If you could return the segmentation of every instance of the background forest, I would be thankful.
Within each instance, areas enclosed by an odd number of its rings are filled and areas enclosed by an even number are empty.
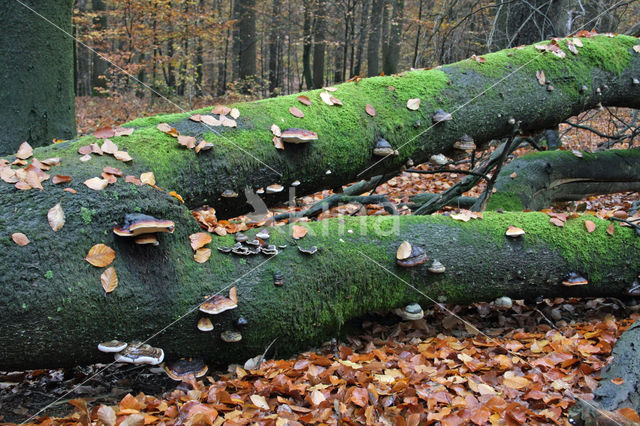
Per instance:
[[[76,95],[81,97],[99,94],[114,96],[125,101],[100,105],[112,114],[82,130],[82,97],[78,109],[80,130],[88,131],[98,125],[114,124],[109,120],[126,121],[144,113],[176,109],[156,95],[180,98],[179,104],[188,109],[212,103],[212,97],[265,97],[292,93],[348,80],[357,76],[389,75],[412,68],[428,68],[489,52],[568,34],[579,28],[638,35],[640,27],[634,17],[640,16],[640,2],[634,1],[597,0],[529,1],[483,0],[180,0],[78,0],[75,7],[74,30],[80,43],[76,43],[75,78]],[[143,85],[131,80],[126,74],[134,75]]]

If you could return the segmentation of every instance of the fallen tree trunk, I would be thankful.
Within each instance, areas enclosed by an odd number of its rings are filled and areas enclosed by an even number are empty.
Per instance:
[[[126,125],[137,128],[132,136],[111,138],[119,147],[128,151],[134,160],[124,173],[131,174],[154,171],[159,186],[179,192],[190,207],[206,204],[215,205],[220,217],[231,217],[250,211],[244,195],[245,188],[257,189],[275,183],[287,186],[298,179],[297,195],[312,193],[325,188],[331,188],[366,177],[397,170],[411,158],[417,164],[424,162],[433,154],[451,152],[454,143],[467,133],[478,145],[510,134],[515,127],[510,122],[519,122],[519,128],[526,131],[547,128],[598,104],[640,108],[640,85],[633,85],[633,78],[640,74],[640,55],[632,51],[637,39],[627,36],[582,38],[584,45],[577,56],[569,52],[563,59],[530,46],[487,54],[482,62],[470,59],[436,69],[412,71],[399,76],[375,77],[338,85],[331,94],[342,101],[343,106],[327,106],[320,98],[321,90],[306,92],[313,105],[304,106],[293,95],[234,105],[240,112],[236,129],[227,127],[211,127],[189,120],[190,113],[162,115],[136,120]],[[77,141],[53,146],[36,151],[39,158],[62,157],[63,165],[58,173],[67,174],[81,181],[100,174],[103,166],[110,165],[109,158],[95,158],[84,164],[77,163],[77,147],[97,141],[91,135]],[[296,127],[318,132],[318,141],[300,145],[287,144],[284,151],[273,148],[271,128],[274,123],[282,129]],[[213,150],[197,154],[179,145],[174,138],[159,131],[155,126],[166,121],[182,134],[201,137],[214,144]],[[378,136],[387,139],[400,154],[383,159],[372,154]],[[432,126],[432,115],[439,107],[452,113],[453,120]],[[287,191],[265,195],[266,203],[271,204],[288,199]],[[536,71],[543,71],[553,90],[540,85],[536,76]],[[414,111],[407,109],[407,101],[413,97],[422,100],[419,109]],[[305,116],[299,119],[288,112],[290,107],[299,107]],[[220,198],[225,189],[239,194],[239,198]],[[367,103],[375,108],[375,117],[368,115],[365,110]],[[206,108],[192,113],[208,114],[212,109]]]
[[[232,245],[232,236],[214,238],[211,259],[202,265],[194,261],[188,235],[198,230],[185,207],[148,187],[141,187],[139,193],[110,204],[97,214],[85,216],[78,211],[82,205],[94,205],[92,200],[71,195],[63,201],[68,223],[54,234],[44,220],[48,206],[33,206],[31,201],[14,203],[17,213],[31,229],[22,229],[32,240],[28,246],[18,247],[7,238],[3,239],[0,260],[4,270],[0,311],[0,352],[1,370],[65,365],[69,366],[111,359],[95,349],[99,342],[115,338],[127,341],[152,339],[150,343],[164,348],[168,358],[190,355],[221,363],[242,361],[261,352],[275,338],[276,357],[322,342],[338,333],[345,322],[369,312],[384,311],[415,301],[427,305],[433,300],[466,303],[506,296],[531,300],[538,296],[620,296],[640,268],[640,241],[631,229],[616,226],[614,237],[606,233],[607,222],[589,216],[597,225],[596,231],[588,234],[582,219],[570,219],[563,229],[549,224],[547,215],[536,213],[485,213],[485,219],[464,223],[442,216],[398,216],[334,219],[308,224],[309,234],[297,243],[302,247],[318,246],[320,252],[311,256],[300,253],[287,237],[288,227],[271,229],[271,242],[290,246],[271,259],[260,255],[246,257],[218,252],[215,247]],[[114,218],[126,213],[125,206],[137,205],[145,212],[177,221],[174,234],[162,234],[159,247],[134,245],[130,239],[113,236]],[[214,331],[206,334],[195,329],[200,314],[197,309],[204,296],[219,292],[226,295],[233,284],[238,288],[238,308],[212,317]],[[104,242],[117,252],[114,263],[120,282],[113,292],[106,295],[100,284],[101,270],[83,260],[92,244]],[[402,268],[395,266],[395,250],[404,239],[422,247],[432,259],[437,257],[448,270],[438,276],[426,271],[430,262],[414,268]],[[585,287],[564,287],[561,279],[570,271],[578,271],[590,281]],[[239,343],[223,343],[219,334],[226,330],[241,331],[243,338]],[[508,239],[504,234],[508,225],[520,226],[528,233],[520,239]],[[281,271],[285,282],[281,288],[274,285],[274,271]],[[247,320],[247,326],[236,325],[240,316]],[[4,218],[10,232],[18,229]]]
[[[512,211],[539,210],[550,207],[554,202],[580,200],[593,195],[640,191],[640,148],[639,149],[615,150],[592,153],[580,152],[581,157],[567,151],[548,151],[529,154],[511,161],[499,174],[494,187],[496,191],[491,197],[487,207],[490,210],[508,210]],[[410,197],[408,206],[413,210],[437,196],[437,194],[425,193]],[[470,197],[457,197],[452,200],[450,205],[470,209],[478,198]]]

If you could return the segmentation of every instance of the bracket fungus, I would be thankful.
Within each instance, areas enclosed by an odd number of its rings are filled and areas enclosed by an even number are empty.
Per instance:
[[[137,213],[130,214],[125,214],[125,220],[123,225],[119,225],[113,228],[113,232],[118,236],[125,237],[137,236],[143,234],[148,234],[160,232],[164,232],[173,233],[175,226],[175,222],[168,220],[156,219],[156,218],[148,215]]]
[[[201,304],[199,310],[202,312],[214,315],[216,315],[228,310],[234,309],[237,307],[237,303],[229,298],[218,294],[214,296],[210,299]]]
[[[397,154],[397,152],[393,148],[389,142],[383,138],[379,138],[377,141],[373,151],[373,154],[376,156],[384,157]]]
[[[458,142],[457,140],[454,144],[454,148],[466,151],[475,150],[476,148],[473,138],[466,134],[464,134]]]
[[[164,353],[162,349],[153,347],[147,344],[143,344],[139,342],[131,342],[123,351],[116,353],[114,357],[116,362],[119,362],[135,364],[141,364],[158,365],[164,360]]]
[[[441,154],[436,154],[431,156],[429,160],[432,163],[438,165],[444,165],[448,164],[449,160],[448,159],[445,155],[440,153]]]
[[[230,330],[225,330],[227,331],[222,332],[220,336],[223,341],[229,343],[233,343],[238,342],[242,340],[242,335],[238,332]]]
[[[284,277],[281,271],[277,270],[274,274],[274,285],[279,287],[284,285]]]
[[[273,184],[266,187],[266,193],[269,194],[282,192],[284,189],[285,188],[281,185],[276,183]]]
[[[571,272],[563,279],[562,284],[565,286],[575,286],[586,285],[588,284],[588,280],[576,272]]]
[[[158,246],[159,244],[158,240],[154,234],[143,234],[136,236],[134,240],[135,244],[142,245],[149,245]]]
[[[226,198],[236,198],[238,197],[238,193],[232,190],[228,189],[226,189],[221,195],[221,197]]]
[[[312,246],[308,249],[303,248],[299,246],[298,245],[298,250],[302,253],[304,254],[311,255],[315,254],[318,250],[319,249],[315,246]]]
[[[117,340],[110,340],[112,341],[103,342],[98,345],[98,350],[102,352],[109,353],[115,353],[120,352],[126,348],[128,344],[126,342],[122,342]]]
[[[407,241],[403,241],[397,250],[396,255],[396,265],[403,267],[414,267],[425,263],[430,259],[419,246],[413,246]]]
[[[513,226],[509,225],[505,233],[506,236],[513,238],[517,238],[525,234],[525,232],[523,229]]]
[[[408,305],[403,308],[397,308],[392,311],[399,316],[406,320],[418,320],[424,318],[424,311],[418,303],[413,303]]]
[[[200,331],[207,332],[212,331],[214,327],[213,324],[209,318],[207,318],[203,317],[198,320],[197,327]]]
[[[202,359],[185,358],[181,358],[174,362],[165,364],[164,370],[170,378],[176,381],[183,381],[187,376],[191,374],[196,378],[204,377],[208,371],[208,367]]]
[[[290,128],[285,130],[281,134],[281,139],[285,142],[297,144],[301,144],[310,142],[318,139],[317,133],[308,130],[297,128]]]
[[[431,265],[428,269],[429,272],[436,274],[441,274],[445,272],[446,270],[445,266],[438,260],[434,259]]]
[[[270,238],[270,234],[268,230],[267,229],[263,229],[255,235],[255,237],[260,239],[264,241],[264,240],[268,240]]]
[[[432,122],[436,124],[444,122],[453,120],[453,118],[451,114],[441,109],[439,109],[435,111],[435,112],[432,116]]]

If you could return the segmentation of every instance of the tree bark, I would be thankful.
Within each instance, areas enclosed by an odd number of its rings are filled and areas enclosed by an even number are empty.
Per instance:
[[[369,6],[370,0],[363,0],[360,21],[358,31],[357,46],[356,48],[355,61],[353,69],[353,75],[357,75],[360,76],[361,72],[363,51],[366,43],[366,35],[368,31],[369,10]]]
[[[313,88],[316,89],[323,87],[324,83],[324,78],[326,35],[326,25],[327,20],[325,19],[326,7],[326,0],[316,0],[314,34],[313,61]]]
[[[279,46],[279,36],[281,29],[279,15],[281,12],[281,4],[280,0],[273,0],[272,5],[272,18],[269,46],[269,96],[275,96],[276,88],[280,85],[278,69],[279,62],[278,58],[280,49]]]
[[[371,10],[369,29],[369,38],[367,46],[367,75],[371,77],[379,75],[379,71],[380,40],[381,34],[381,25],[382,11],[384,7],[384,0],[373,0],[372,11]]]
[[[4,182],[0,186],[2,233],[0,240],[0,264],[4,272],[0,295],[0,315],[9,320],[0,322],[0,356],[6,369],[52,365],[59,359],[68,365],[107,360],[94,347],[99,341],[117,338],[125,340],[144,339],[187,312],[211,292],[221,291],[238,279],[239,308],[214,318],[215,336],[206,336],[195,329],[196,311],[150,342],[166,349],[168,357],[189,354],[224,362],[257,355],[276,337],[280,355],[319,342],[339,330],[344,321],[371,311],[389,309],[422,298],[379,268],[369,258],[411,282],[432,298],[445,297],[451,302],[464,303],[505,295],[515,297],[621,294],[640,267],[639,245],[632,230],[619,228],[612,237],[605,233],[606,223],[593,218],[599,228],[592,234],[584,233],[582,219],[571,220],[563,229],[551,226],[545,214],[487,214],[485,220],[463,224],[444,217],[396,217],[336,220],[309,225],[315,235],[308,235],[298,244],[323,248],[316,256],[304,257],[274,229],[272,241],[290,245],[274,259],[259,267],[262,257],[238,258],[215,251],[215,247],[232,244],[231,237],[215,238],[211,260],[204,264],[194,262],[188,236],[199,230],[188,210],[207,202],[215,207],[221,219],[249,211],[244,198],[221,198],[227,188],[242,194],[245,187],[256,189],[276,182],[286,185],[300,179],[299,193],[306,193],[398,169],[410,157],[419,164],[436,152],[445,152],[466,132],[479,143],[511,133],[510,115],[522,121],[523,128],[544,128],[598,104],[639,107],[640,98],[631,78],[640,72],[640,55],[631,54],[636,38],[600,36],[583,40],[582,54],[560,59],[531,47],[488,55],[484,64],[471,60],[433,70],[409,72],[401,76],[373,78],[339,85],[333,94],[344,101],[343,108],[323,104],[317,91],[305,93],[314,102],[310,108],[298,103],[295,95],[235,105],[239,110],[238,129],[218,128],[219,135],[188,119],[189,113],[149,117],[127,124],[135,129],[133,136],[111,138],[121,150],[127,150],[134,160],[126,165],[105,154],[80,163],[77,148],[97,141],[91,136],[34,150],[36,158],[60,157],[61,164],[47,173],[72,176],[76,196],[46,181],[43,190],[19,191]],[[176,232],[160,236],[160,247],[136,246],[110,232],[128,214],[136,211],[175,221]],[[395,269],[394,256],[398,244],[405,239],[422,246],[449,269],[441,278],[428,275],[424,265],[411,270]],[[101,174],[104,166],[120,167],[127,176],[153,171],[159,188],[183,195],[185,206],[161,189],[125,183],[122,179],[102,191],[92,191],[81,182]],[[83,260],[91,246],[102,242],[115,249],[119,284],[113,293],[104,294],[98,277],[103,272]],[[276,122],[281,128],[302,127],[318,132],[318,140],[307,145],[288,145],[283,152],[272,147],[270,127]],[[155,128],[166,121],[184,134],[198,135],[214,144],[213,150],[195,154]],[[422,135],[434,110],[443,104],[460,105],[474,96],[478,99],[450,121]],[[239,344],[224,344],[217,337],[241,315],[250,321]],[[401,154],[378,163],[371,153],[377,136],[384,136]],[[586,274],[591,283],[578,291],[558,285],[562,275],[573,270]],[[60,201],[65,212],[67,224],[55,234],[47,222],[47,211]],[[505,85],[482,91],[537,54],[535,63],[516,72]],[[522,227],[528,232],[522,241],[505,240],[504,231],[509,224]],[[551,93],[537,83],[534,71],[543,69],[556,88]],[[20,248],[10,240],[14,232],[24,232],[32,243]],[[286,283],[282,289],[273,286],[274,270],[282,270]],[[417,112],[406,109],[407,99],[420,97],[423,103]],[[286,113],[293,104],[305,110],[304,120]],[[287,197],[285,191],[264,197],[268,205]],[[367,102],[376,107],[376,118],[365,114]],[[583,81],[590,89],[579,94]],[[475,259],[490,259],[481,265]],[[211,113],[210,107],[196,112]]]
[[[29,8],[16,1],[8,2],[0,8],[0,26],[2,33],[0,40],[0,50],[5,58],[0,63],[0,120],[3,124],[0,134],[0,154],[14,153],[23,141],[27,141],[34,146],[41,146],[52,142],[52,138],[67,139],[75,136],[74,75],[73,42],[71,37],[72,29],[71,20],[73,1],[69,0],[44,1],[23,1]],[[60,27],[63,31],[56,29],[53,25]]]
[[[93,52],[92,81],[92,92],[97,88],[106,89],[107,85],[107,81],[106,76],[108,71],[109,63],[95,52]],[[104,31],[107,27],[107,21],[106,12],[107,8],[105,2],[101,0],[92,0],[92,8],[97,14],[97,15],[94,21],[95,30],[100,31]]]
[[[255,78],[257,70],[256,67],[256,21],[255,0],[239,0],[235,5],[239,8],[238,13],[239,22],[238,26],[240,43],[239,48],[239,78],[245,81]],[[248,90],[248,86],[243,89]]]
[[[307,89],[310,90],[313,86],[311,63],[312,33],[312,0],[304,0],[304,12],[303,35],[303,79],[306,84]],[[302,81],[300,87],[300,92],[302,89]]]
[[[400,56],[400,44],[402,33],[403,22],[404,0],[394,0],[392,4],[393,8],[392,14],[390,19],[389,32],[389,38],[383,37],[383,38],[387,44],[386,49],[383,49],[383,70],[386,75],[396,74],[398,71],[398,64]]]

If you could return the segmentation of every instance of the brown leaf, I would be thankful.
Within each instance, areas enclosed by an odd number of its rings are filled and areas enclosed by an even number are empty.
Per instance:
[[[140,181],[144,184],[150,185],[152,186],[156,184],[155,176],[154,176],[153,172],[145,172],[147,173],[142,173],[140,176]]]
[[[52,183],[54,184],[67,183],[71,181],[72,180],[70,176],[60,175],[55,175],[52,179]]]
[[[94,137],[100,139],[105,139],[107,138],[114,137],[116,133],[114,129],[112,127],[108,126],[106,127],[98,128],[94,133]]]
[[[89,263],[96,267],[102,268],[107,266],[111,264],[115,258],[116,254],[114,250],[105,244],[100,243],[93,246],[89,251],[85,259]]]
[[[178,143],[183,146],[184,146],[189,149],[193,149],[195,146],[196,142],[196,138],[191,136],[189,136],[179,135],[177,139]]]
[[[98,177],[94,177],[85,181],[84,184],[91,189],[96,190],[102,190],[107,187],[108,183],[107,179],[103,179]]]
[[[281,130],[278,125],[274,124],[273,124],[270,129],[272,133],[275,137],[280,137],[281,135]]]
[[[127,162],[132,161],[132,157],[125,151],[117,151],[113,154],[116,159],[123,162]]]
[[[194,255],[194,260],[199,263],[204,263],[210,258],[211,254],[211,249],[207,248],[199,248]]]
[[[508,387],[514,389],[521,389],[527,387],[531,382],[530,380],[522,376],[508,375],[505,373],[503,384]]]
[[[73,194],[77,194],[77,191],[75,189],[71,188],[64,188],[63,191],[68,192]]]
[[[374,117],[376,116],[376,112],[375,108],[371,105],[370,104],[366,104],[365,109],[366,113],[372,117]]]
[[[307,233],[307,228],[303,226],[298,225],[294,225],[292,228],[292,235],[294,239],[300,239],[304,237]]]
[[[112,407],[101,404],[96,414],[98,419],[106,426],[114,426],[117,418],[115,410]]]
[[[270,408],[267,402],[265,397],[257,394],[255,394],[250,396],[250,401],[251,399],[252,404],[259,408],[266,410],[270,410]]]
[[[540,85],[544,86],[546,83],[546,77],[544,71],[540,70],[542,71],[536,71],[536,77]]]
[[[124,136],[128,136],[132,135],[135,129],[132,127],[125,127],[119,126],[115,128],[115,136],[117,137]]]
[[[103,172],[116,176],[121,177],[123,176],[123,172],[120,169],[108,166],[107,166],[103,168]]]
[[[9,183],[14,183],[18,182],[18,178],[17,178],[15,170],[10,168],[11,167],[4,167],[0,169],[0,177],[4,182]]]
[[[103,155],[104,154],[100,147],[97,143],[92,143],[90,146],[92,150],[92,153],[99,155]]]
[[[188,118],[192,121],[197,122],[202,122],[202,116],[199,114],[195,114],[191,116]]]
[[[53,231],[56,232],[64,226],[65,222],[65,217],[64,212],[61,206],[61,203],[58,203],[48,211],[47,218],[50,226]]]
[[[25,160],[32,156],[33,154],[33,149],[30,145],[30,144],[25,141],[20,146],[15,156],[19,159]]]
[[[227,118],[226,116],[222,115],[220,117],[221,124],[225,127],[237,127],[237,122],[233,119]]]
[[[294,107],[290,107],[289,110],[290,113],[295,117],[300,118],[304,118],[305,115],[304,114],[299,108]]]
[[[281,138],[279,137],[274,136],[272,140],[275,148],[277,149],[284,150],[285,148]]]
[[[351,396],[350,401],[357,405],[361,407],[365,407],[368,403],[369,398],[367,389],[363,388],[353,388],[353,392]]]
[[[101,147],[101,149],[104,153],[113,154],[118,151],[118,148],[115,143],[113,143],[110,139],[106,139],[103,143]]]
[[[17,245],[21,246],[25,246],[30,243],[30,241],[26,235],[22,233],[16,232],[18,233],[13,233],[11,236],[12,239]]]
[[[231,110],[229,107],[221,105],[216,105],[212,111],[213,114],[224,115],[230,114]]]
[[[606,230],[607,233],[612,236],[614,235],[615,231],[614,223],[610,223]]]
[[[590,220],[585,220],[584,223],[587,231],[590,233],[594,232],[596,228],[596,226],[594,222]]]
[[[559,218],[557,217],[551,217],[550,219],[550,223],[558,227],[564,227],[565,222]]]
[[[420,105],[421,102],[419,98],[412,98],[407,101],[407,105],[406,105],[409,110],[414,110],[414,111],[419,109]]]
[[[202,115],[201,118],[202,122],[210,126],[219,126],[221,125],[221,121],[210,115]]]
[[[511,179],[512,178],[513,179],[517,177],[518,176],[517,172],[514,172],[509,175]]]
[[[125,177],[125,182],[135,184],[133,185],[140,186],[144,184],[135,176],[129,175],[128,175],[126,176]]]
[[[308,97],[304,95],[301,95],[297,97],[297,100],[303,104],[309,106],[311,106],[312,102],[311,101]]]
[[[100,277],[102,286],[106,293],[110,293],[116,288],[118,284],[118,280],[115,268],[111,266],[102,273]]]
[[[334,105],[331,99],[333,97],[326,91],[325,91],[320,94],[320,96],[321,98],[324,103],[330,106]]]
[[[339,99],[333,96],[330,96],[330,100],[334,106],[335,105],[342,106],[343,104]]]
[[[201,248],[210,243],[212,239],[211,235],[205,232],[201,232],[190,235],[191,247],[195,251]]]
[[[91,154],[93,150],[91,146],[92,145],[86,145],[84,146],[80,146],[82,147],[78,148],[78,153],[81,155],[86,155]]]

